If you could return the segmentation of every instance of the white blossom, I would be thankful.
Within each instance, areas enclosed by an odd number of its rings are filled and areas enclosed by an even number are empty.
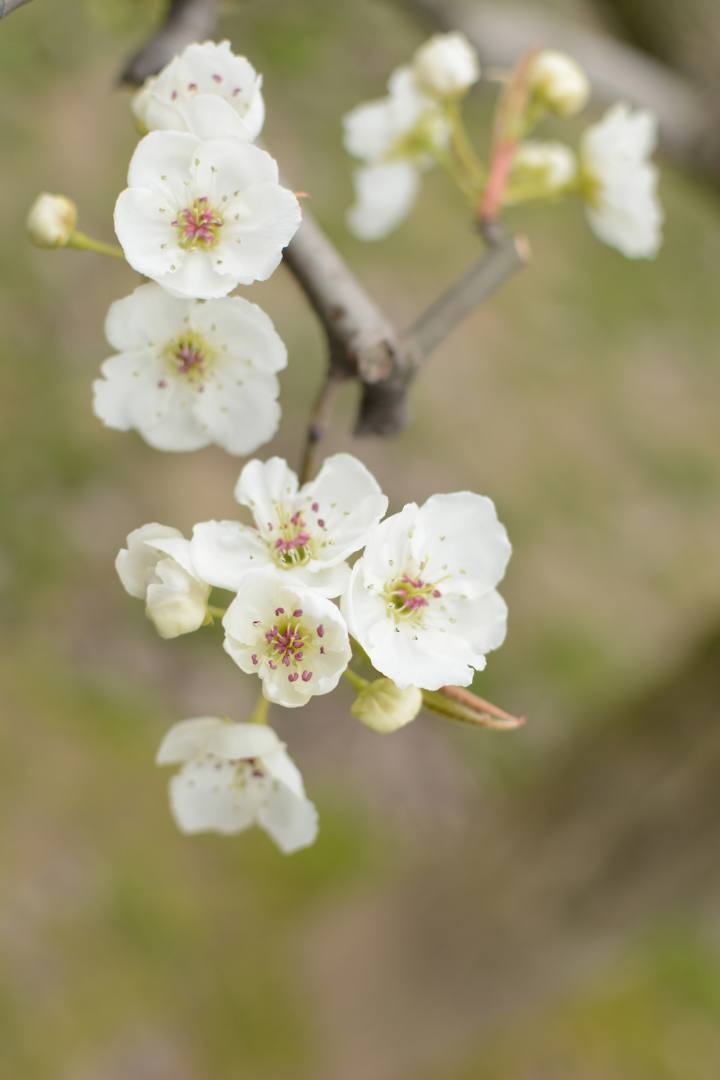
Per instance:
[[[205,622],[210,586],[197,577],[190,561],[190,544],[177,529],[151,522],[131,532],[127,538],[127,548],[120,549],[115,564],[118,575],[125,589],[131,596],[145,600],[147,614],[161,637],[172,638],[198,629]]]
[[[445,684],[469,685],[474,671],[484,669],[486,653],[502,644],[506,631],[507,606],[494,588],[503,576],[511,551],[506,532],[498,520],[492,500],[469,492],[434,495],[421,507],[411,503],[376,527],[368,541],[364,553],[353,567],[351,579],[340,605],[352,635],[365,650],[375,668],[402,688],[414,686],[434,691]]]
[[[420,88],[431,95],[446,98],[458,97],[466,92],[480,77],[480,68],[477,52],[465,35],[459,32],[450,32],[433,36],[416,51],[412,66],[413,72]]]
[[[347,151],[364,163],[364,167],[355,172],[354,181],[357,202],[348,210],[347,222],[353,233],[362,239],[379,239],[397,226],[412,208],[418,187],[420,173],[433,165],[433,153],[447,145],[451,132],[449,121],[440,103],[422,91],[410,67],[401,67],[391,74],[388,84],[388,95],[381,99],[358,106],[343,118],[344,144]]]
[[[368,727],[378,733],[384,734],[393,733],[416,718],[422,706],[423,700],[421,691],[415,685],[400,689],[391,679],[381,678],[370,683],[360,691],[351,708],[351,713]]]
[[[274,436],[280,419],[277,372],[286,366],[287,352],[269,317],[259,307],[237,296],[201,302],[172,296],[155,283],[139,286],[132,294],[112,304],[106,320],[106,337],[117,353],[104,362],[101,369],[103,377],[94,382],[94,407],[96,415],[109,427],[124,431],[137,429],[149,445],[163,451],[190,451],[216,443],[232,454],[248,454]]]
[[[236,664],[247,674],[257,673],[262,681],[264,697],[287,708],[305,705],[312,696],[326,694],[335,688],[351,657],[347,628],[337,606],[314,590],[294,584],[272,569],[253,571],[243,578],[241,590],[228,608],[223,618],[225,633],[224,647]]]
[[[279,185],[277,162],[262,149],[234,138],[201,140],[189,132],[153,131],[140,141],[129,164],[128,188],[119,195],[115,209],[115,230],[128,262],[135,270],[154,280],[174,295],[207,299],[224,296],[238,285],[267,279],[279,265],[283,251],[300,224],[300,209],[295,194]]]
[[[77,217],[77,205],[66,196],[47,193],[41,193],[34,201],[28,213],[26,221],[26,228],[31,241],[38,246],[48,248],[58,248],[66,245],[75,228]]]
[[[617,104],[605,113],[604,117],[585,131],[581,142],[580,157],[582,181],[589,223],[598,237],[630,258],[653,258],[661,247],[663,214],[657,193],[658,172],[655,166],[649,159],[656,145],[656,119],[649,111],[633,110],[622,104]]]
[[[560,115],[571,115],[580,111],[586,104],[590,94],[590,84],[584,71],[574,59],[564,53],[553,50],[542,50],[533,62],[530,77],[530,88],[548,108]]]
[[[158,765],[181,765],[180,771],[170,780],[170,799],[173,815],[180,830],[189,834],[209,831],[224,834],[238,833],[256,824],[263,829],[284,853],[289,854],[311,845],[317,836],[317,811],[306,796],[301,774],[286,752],[285,746],[271,728],[257,723],[234,723],[214,717],[202,717],[183,721],[173,726],[162,741],[156,760]]]
[[[233,54],[228,40],[218,43],[208,41],[201,44],[190,44],[156,76],[148,79],[132,98],[132,110],[145,131],[161,129],[190,132],[204,139],[231,135],[250,142],[259,135],[263,125],[265,112],[261,90],[262,80],[248,60]]]
[[[238,591],[245,575],[250,571],[264,567],[275,568],[288,582],[311,587],[328,597],[338,596],[346,585],[349,573],[346,559],[364,545],[368,535],[387,510],[387,501],[375,479],[361,462],[351,455],[342,453],[327,458],[315,479],[299,487],[298,478],[283,459],[275,457],[265,462],[254,460],[245,464],[235,489],[236,500],[252,512],[255,527],[231,521],[208,521],[195,525],[191,544],[193,564],[203,579],[218,587]]]

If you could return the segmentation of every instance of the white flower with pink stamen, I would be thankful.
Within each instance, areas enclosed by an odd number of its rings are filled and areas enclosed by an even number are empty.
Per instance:
[[[254,518],[254,527],[231,521],[207,521],[195,526],[191,543],[193,561],[198,573],[217,587],[238,591],[246,573],[262,567],[272,567],[290,582],[311,587],[327,597],[339,596],[348,581],[349,571],[346,559],[363,546],[371,530],[381,519],[387,508],[387,500],[373,476],[359,460],[348,454],[337,454],[327,459],[315,479],[299,488],[298,478],[283,459],[275,457],[265,462],[254,460],[245,464],[234,492],[238,502],[250,509]]]
[[[233,54],[228,40],[219,43],[208,41],[202,44],[191,44],[156,76],[148,79],[132,98],[132,110],[140,124],[148,131],[160,129],[190,132],[202,138],[216,138],[230,135],[251,142],[260,134],[264,122],[265,110],[261,91],[262,79],[247,59]]]
[[[279,184],[277,162],[262,149],[234,138],[201,139],[187,132],[153,131],[140,141],[129,164],[128,188],[119,195],[115,209],[115,230],[128,262],[134,269],[155,281],[174,295],[204,299],[223,297],[239,285],[269,278],[280,263],[283,251],[300,225],[300,207],[294,194]]]
[[[151,446],[164,451],[191,451],[216,443],[232,454],[248,454],[274,436],[280,419],[277,372],[286,366],[287,352],[269,317],[257,306],[237,296],[204,302],[175,297],[151,282],[111,305],[106,322],[106,337],[118,353],[102,363],[102,377],[94,383],[94,412],[107,426],[124,431],[136,429]]]
[[[327,694],[335,688],[351,657],[351,651],[346,624],[337,606],[314,590],[293,584],[271,569],[249,573],[243,579],[241,591],[228,608],[223,618],[225,633],[224,648],[239,667],[248,674],[256,673],[262,679],[264,696],[270,701],[286,707],[301,707],[313,696]]]
[[[434,495],[421,507],[408,503],[401,512],[386,519],[370,535],[363,554],[353,567],[350,583],[340,605],[352,636],[359,642],[378,671],[392,679],[400,689],[412,686],[434,691],[444,685],[469,685],[475,671],[485,668],[485,654],[503,643],[506,631],[507,607],[495,588],[503,576],[511,550],[506,530],[498,520],[492,500],[469,492]]]
[[[182,832],[191,834],[207,831],[233,835],[256,825],[263,829],[285,854],[289,854],[312,844],[317,836],[317,811],[305,794],[301,774],[286,752],[285,746],[271,728],[258,723],[234,723],[214,717],[202,717],[183,721],[173,726],[162,741],[156,760],[158,765],[180,765],[182,769],[170,780],[170,802],[175,821]]]

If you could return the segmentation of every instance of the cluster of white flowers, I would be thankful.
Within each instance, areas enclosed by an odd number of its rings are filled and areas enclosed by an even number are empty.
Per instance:
[[[490,499],[467,492],[431,496],[422,507],[412,503],[385,519],[387,500],[371,473],[351,454],[329,457],[314,480],[302,485],[283,459],[251,460],[242,470],[235,491],[236,500],[250,511],[252,523],[209,521],[196,524],[189,541],[173,528],[151,523],[131,533],[115,564],[127,592],[145,601],[147,613],[162,637],[177,637],[212,621],[208,604],[212,586],[235,594],[222,615],[225,652],[244,673],[258,676],[265,701],[293,709],[334,690],[353,657],[351,637],[382,679],[367,686],[355,703],[354,713],[376,731],[395,731],[418,715],[422,690],[434,691],[445,685],[467,686],[506,636],[507,607],[496,590],[510,557],[510,544]],[[297,773],[273,732],[254,736],[254,726],[208,719],[188,721],[173,729],[160,750],[160,763],[184,763],[183,771],[172,781],[172,804],[179,826],[189,832],[208,828],[231,833],[257,821],[287,850],[310,843],[317,827]],[[351,569],[347,561],[361,551]]]
[[[269,317],[253,303],[227,295],[240,285],[266,280],[275,270],[301,219],[297,197],[279,183],[277,162],[253,143],[265,120],[260,78],[247,59],[232,54],[228,42],[192,45],[140,89],[133,100],[133,112],[145,133],[133,154],[128,171],[128,186],[117,199],[114,227],[129,265],[152,281],[110,307],[105,333],[116,354],[106,360],[94,388],[94,411],[107,426],[124,431],[136,429],[151,446],[166,451],[189,451],[215,443],[234,455],[248,454],[273,437],[280,419],[277,373],[286,365],[286,350]]]
[[[526,82],[524,111],[511,138],[514,151],[503,202],[508,205],[528,200],[578,194],[585,203],[588,222],[597,236],[629,258],[652,258],[660,250],[663,215],[657,192],[657,170],[650,160],[656,141],[656,120],[649,112],[616,105],[584,132],[578,152],[563,144],[526,138],[534,126],[548,112],[565,117],[578,113],[589,100],[590,84],[584,71],[571,57],[554,50],[543,50],[533,56],[522,76]],[[348,213],[348,225],[354,234],[364,240],[381,239],[404,220],[415,200],[421,172],[437,162],[445,166],[471,201],[479,205],[489,174],[469,147],[459,107],[462,98],[481,75],[476,53],[463,34],[453,33],[435,36],[417,51],[411,64],[392,72],[386,98],[356,107],[343,118],[345,149],[365,164],[354,173],[355,202]]]

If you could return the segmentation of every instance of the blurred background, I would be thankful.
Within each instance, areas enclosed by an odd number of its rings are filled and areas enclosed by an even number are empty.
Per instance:
[[[165,775],[152,764],[157,744],[171,722],[200,713],[246,717],[252,688],[222,651],[219,628],[163,643],[115,578],[112,562],[128,531],[151,519],[189,529],[197,519],[234,516],[232,491],[241,463],[218,450],[163,456],[132,435],[104,430],[91,412],[91,383],[108,351],[101,330],[108,305],[136,284],[128,267],[89,254],[31,250],[22,232],[27,208],[38,190],[67,193],[81,205],[80,228],[110,240],[112,212],[136,138],[118,73],[162,17],[161,0],[87,0],[72,7],[36,0],[0,22],[0,588],[2,592],[0,820],[0,1075],[25,1080],[603,1080],[716,1080],[720,1066],[720,572],[719,335],[720,204],[716,180],[663,161],[666,243],[656,263],[631,263],[595,240],[576,205],[552,205],[512,217],[531,239],[534,261],[445,343],[415,386],[410,429],[392,443],[350,438],[356,390],[348,386],[327,450],[351,449],[374,471],[395,507],[440,491],[470,488],[492,496],[515,543],[504,591],[510,607],[509,639],[476,682],[477,692],[530,720],[517,734],[488,734],[425,715],[397,736],[377,737],[352,719],[345,689],[295,715],[276,710],[270,720],[288,742],[322,818],[316,847],[286,860],[257,832],[230,839],[180,837],[168,814]],[[430,24],[404,3],[387,0],[239,0],[225,4],[220,31],[265,74],[268,144],[349,262],[401,327],[478,255],[464,207],[441,175],[430,175],[411,221],[381,245],[361,245],[343,227],[352,169],[340,146],[340,118],[353,104],[380,95],[388,74],[427,36]],[[536,1],[534,14],[558,13],[567,25],[630,39],[715,96],[720,15],[712,0]],[[290,364],[282,379],[283,425],[271,451],[298,460],[305,417],[323,370],[322,335],[289,273],[247,292],[269,312],[289,346]],[[484,147],[495,90],[485,85],[469,104],[472,129]],[[545,130],[575,137],[582,123]]]

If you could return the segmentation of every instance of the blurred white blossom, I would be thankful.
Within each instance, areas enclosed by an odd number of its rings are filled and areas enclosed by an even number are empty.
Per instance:
[[[132,110],[145,131],[160,129],[190,132],[204,139],[231,135],[252,142],[262,130],[265,113],[260,77],[247,59],[233,54],[228,40],[218,43],[208,41],[201,44],[190,44],[157,75],[148,79],[132,98]]]
[[[224,834],[237,833],[256,825],[263,829],[284,853],[289,854],[311,845],[317,836],[317,812],[306,796],[301,774],[286,752],[285,746],[270,727],[253,723],[234,723],[214,717],[202,717],[179,722],[163,738],[156,760],[158,765],[181,765],[180,771],[170,780],[170,799],[173,815],[179,828],[189,834],[209,831]]]
[[[530,89],[550,110],[560,115],[572,115],[580,111],[587,103],[590,93],[590,84],[585,73],[579,64],[571,57],[561,52],[553,50],[542,50],[533,61],[530,76]]]
[[[250,573],[243,578],[241,590],[224,614],[225,650],[244,672],[258,675],[262,681],[264,696],[270,701],[289,708],[305,705],[312,696],[326,694],[335,688],[351,657],[347,628],[337,606],[316,591],[292,583],[271,568]]]
[[[514,187],[534,197],[541,197],[559,193],[573,185],[578,177],[578,167],[577,158],[573,150],[561,143],[529,140],[519,145],[513,158],[509,182],[509,195],[512,196]]]
[[[56,248],[65,246],[73,233],[77,220],[77,205],[66,196],[41,192],[34,201],[28,213],[26,224],[27,233],[34,244],[41,247]]]
[[[337,596],[343,591],[349,575],[347,558],[363,546],[370,532],[386,512],[387,500],[373,476],[358,459],[347,453],[328,457],[315,479],[299,487],[298,478],[283,459],[275,457],[265,462],[255,459],[244,466],[235,489],[237,501],[251,510],[255,527],[231,521],[208,521],[195,525],[191,544],[193,563],[201,577],[216,586],[237,592],[247,572],[266,566],[277,569],[287,581],[311,587],[330,597]]]
[[[207,299],[225,296],[238,285],[267,279],[278,266],[284,249],[300,225],[300,207],[294,194],[279,184],[277,162],[262,149],[234,138],[201,140],[189,132],[153,131],[140,141],[129,164],[128,188],[119,195],[115,209],[115,229],[126,258],[135,270],[154,280],[174,295]]]
[[[649,160],[656,144],[656,120],[653,114],[644,110],[630,110],[626,105],[618,104],[607,111],[601,120],[587,129],[583,135],[580,151],[581,178],[589,223],[598,237],[630,258],[653,258],[661,247],[663,214],[657,191],[658,176],[657,167]]]
[[[499,523],[492,500],[469,492],[434,495],[421,507],[408,503],[401,512],[386,519],[371,534],[363,554],[353,567],[350,583],[340,603],[352,636],[361,644],[375,668],[402,688],[412,686],[435,690],[446,684],[469,685],[474,671],[485,668],[485,654],[503,643],[506,631],[507,607],[495,588],[503,576],[511,551],[505,528]]]
[[[480,77],[480,66],[476,50],[464,34],[456,32],[434,35],[416,51],[412,65],[413,73],[420,88],[429,94],[443,98],[461,97]]]
[[[277,372],[286,366],[287,352],[269,317],[259,307],[237,296],[204,302],[173,297],[155,283],[139,286],[132,294],[112,304],[106,320],[106,337],[117,353],[102,364],[102,377],[94,383],[94,408],[97,416],[108,426],[120,430],[136,429],[151,446],[164,451],[190,451],[216,443],[232,454],[248,454],[274,436],[280,419]]]
[[[125,589],[131,596],[145,600],[147,614],[161,637],[172,638],[197,630],[205,621],[210,587],[196,576],[191,564],[189,543],[177,529],[151,522],[131,532],[127,538],[127,546],[118,553],[115,564],[118,575]]]

